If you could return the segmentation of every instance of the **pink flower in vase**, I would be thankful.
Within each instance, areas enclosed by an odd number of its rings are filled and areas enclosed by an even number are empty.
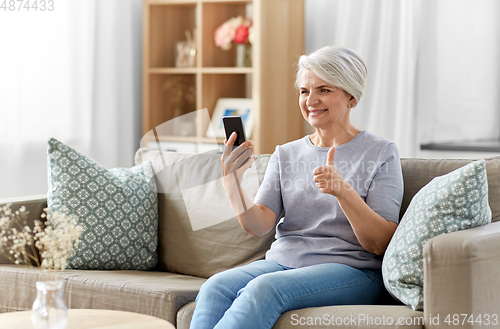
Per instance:
[[[217,46],[222,48],[224,50],[228,50],[230,49],[232,45],[231,43],[235,34],[235,29],[227,22],[223,24],[215,31],[215,42]]]
[[[248,42],[249,32],[249,26],[245,25],[240,25],[236,30],[234,38],[233,37],[233,42],[236,44],[245,44]]]
[[[230,18],[230,19],[217,28],[214,34],[215,44],[224,50],[228,50],[231,49],[233,43],[238,44],[245,44],[249,42],[249,29],[252,25],[252,20],[249,18],[244,18],[241,16]]]

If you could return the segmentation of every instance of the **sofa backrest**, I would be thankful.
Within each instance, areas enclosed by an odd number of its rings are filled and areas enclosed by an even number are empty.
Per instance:
[[[185,155],[172,152],[160,152],[155,149],[140,149],[136,154],[136,164],[145,161],[152,162],[159,194],[159,269],[202,277],[207,277],[220,271],[263,258],[274,239],[274,231],[258,239],[253,238],[241,229],[228,202],[220,182],[221,174],[220,154],[215,153],[211,154]],[[403,158],[401,162],[405,187],[401,211],[401,218],[415,194],[434,177],[443,175],[471,162],[472,160],[423,159]],[[486,160],[489,188],[489,199],[494,221],[500,220],[500,157]],[[243,182],[243,187],[251,199],[255,195],[264,175],[270,155],[257,155],[257,160],[250,171],[246,172]]]
[[[255,239],[241,229],[224,195],[220,185],[205,183],[215,182],[221,177],[220,154],[182,155],[171,152],[160,153],[156,150],[140,149],[136,155],[136,162],[152,161],[159,192],[159,267],[164,270],[206,277],[225,269],[244,264],[263,257],[274,240],[274,232],[269,232],[266,236]],[[401,161],[405,186],[400,218],[404,214],[413,196],[434,177],[443,175],[471,162],[473,160],[455,159],[426,159],[404,158]],[[492,213],[492,221],[500,221],[500,156],[486,159],[489,190],[489,202]],[[262,181],[270,155],[258,155],[256,163],[252,166],[252,170],[245,174],[243,186],[252,199]],[[12,200],[12,210],[16,210],[24,204],[29,212],[29,222],[31,226],[34,219],[38,219],[46,205],[46,199],[37,196],[36,198]],[[4,257],[0,255],[0,263],[12,263]],[[203,216],[194,216],[198,213]]]
[[[159,240],[158,253],[159,268],[170,272],[186,274],[201,277],[208,277],[218,272],[263,258],[274,239],[273,230],[261,238],[252,238],[249,234],[242,230],[228,201],[222,186],[221,155],[216,153],[210,154],[184,155],[172,152],[161,152],[150,149],[141,149],[136,154],[136,164],[146,161],[152,162],[158,191],[159,221]],[[245,172],[241,185],[250,198],[253,199],[263,178],[270,155],[258,155],[251,169]]]
[[[431,181],[434,177],[444,175],[473,161],[468,159],[429,159],[403,158],[401,160],[404,183],[404,195],[400,213],[401,219],[414,195],[423,187]],[[500,221],[500,157],[486,158],[486,166],[488,181],[489,204],[492,212],[492,222]]]

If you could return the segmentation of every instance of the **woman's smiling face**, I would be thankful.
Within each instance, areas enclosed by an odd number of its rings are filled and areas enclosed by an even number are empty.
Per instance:
[[[301,73],[300,84],[300,91],[299,104],[302,114],[307,122],[313,127],[317,129],[327,129],[332,128],[336,125],[349,125],[349,120],[350,110],[355,104],[355,99],[343,90],[333,86],[321,79],[311,70],[306,69]]]

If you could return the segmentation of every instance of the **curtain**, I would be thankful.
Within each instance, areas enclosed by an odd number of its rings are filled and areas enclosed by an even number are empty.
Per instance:
[[[480,1],[468,0],[424,0],[422,10],[422,17],[421,42],[418,69],[418,123],[419,129],[417,138],[421,143],[474,141],[500,139],[500,133],[500,61],[500,0],[484,0]]]
[[[351,111],[351,120],[355,126],[396,142],[401,156],[412,156],[416,150],[414,123],[416,113],[415,90],[419,36],[419,18],[420,0],[404,0],[400,1],[388,0],[306,0],[306,48],[310,51],[326,45],[337,45],[353,49],[363,58],[368,69],[368,75],[364,94],[359,104]]]
[[[138,147],[141,136],[142,1],[138,0],[74,0],[55,2],[53,11],[0,11],[0,118],[0,198],[47,193],[47,173],[46,158],[47,140],[51,137],[58,139],[107,167],[129,166],[133,165],[133,154]]]
[[[498,94],[500,79],[500,1],[494,0],[475,1],[468,0],[306,0],[306,46],[311,50],[327,45],[334,44],[351,48],[358,52],[365,61],[368,68],[367,86],[359,105],[351,111],[353,125],[397,142],[401,157],[422,156],[419,145],[430,142],[469,141],[488,139],[498,139],[500,135],[500,98]]]

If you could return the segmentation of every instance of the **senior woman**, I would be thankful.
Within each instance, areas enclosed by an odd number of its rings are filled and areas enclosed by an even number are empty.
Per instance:
[[[265,260],[258,261],[214,275],[201,287],[191,325],[192,329],[209,328],[271,328],[283,312],[302,308],[335,305],[375,303],[383,290],[381,271],[381,258],[397,226],[403,191],[403,182],[398,150],[393,142],[354,127],[350,120],[350,112],[358,103],[362,95],[367,70],[361,58],[352,50],[329,45],[299,59],[296,85],[300,91],[299,104],[303,117],[315,129],[314,133],[303,138],[277,147],[269,162],[263,182],[253,203],[241,189],[239,183],[243,173],[253,163],[252,146],[248,141],[232,151],[236,133],[226,141],[223,157],[224,187],[243,229],[253,236],[262,236],[276,226],[276,240],[266,254]]]

